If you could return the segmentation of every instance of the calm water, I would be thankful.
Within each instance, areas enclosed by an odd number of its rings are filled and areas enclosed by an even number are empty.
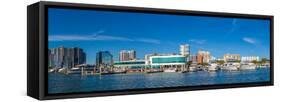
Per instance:
[[[217,72],[207,72],[203,71],[186,73],[156,73],[146,74],[142,73],[136,74],[123,74],[103,75],[89,76],[71,75],[67,75],[56,73],[49,73],[48,78],[48,93],[57,93],[80,92],[91,92],[95,91],[114,90],[130,89],[143,88],[153,88],[168,87],[183,86],[206,85],[219,84],[236,83],[257,82],[270,81],[270,68],[265,69],[261,69],[244,71],[230,72],[219,71]]]

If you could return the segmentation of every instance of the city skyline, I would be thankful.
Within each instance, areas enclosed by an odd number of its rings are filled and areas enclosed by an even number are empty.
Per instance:
[[[190,44],[190,54],[197,54],[199,49],[210,51],[212,56],[219,57],[223,57],[224,54],[230,53],[239,54],[242,56],[257,56],[269,58],[270,42],[269,21],[267,20],[239,19],[241,18],[224,18],[212,17],[190,16],[166,15],[135,13],[120,13],[120,12],[80,10],[56,9],[49,9],[49,48],[55,48],[62,45],[66,47],[81,47],[87,54],[87,63],[91,64],[95,63],[96,53],[99,51],[110,51],[114,60],[118,60],[120,50],[135,50],[137,57],[143,59],[145,54],[160,53],[179,53],[179,46],[182,44]]]
[[[254,56],[256,55],[248,56],[241,56],[241,58],[240,59],[240,54],[234,54],[226,53],[220,57],[214,56],[211,55],[211,52],[207,51],[202,51],[204,50],[199,49],[197,53],[188,55],[190,57],[186,57],[189,58],[187,59],[191,61],[195,58],[192,57],[196,57],[196,61],[195,62],[201,63],[205,62],[207,63],[211,62],[210,60],[214,61],[215,60],[220,60],[222,59],[226,61],[225,57],[230,55],[231,56],[239,56],[239,58],[235,60],[237,61],[241,61],[254,60],[258,61],[262,60],[260,58],[259,60],[260,56]],[[124,56],[120,54],[123,53],[125,51],[126,51],[126,53],[133,51],[135,55],[136,53],[137,52],[133,50],[121,50],[119,53],[119,55],[117,55],[119,59],[113,59],[114,55],[109,51],[100,51],[96,52],[96,55],[99,53],[103,53],[105,52],[109,54],[112,58],[113,64],[113,62],[132,61],[142,60],[146,60],[144,55],[142,58],[138,58],[129,56],[125,56],[126,58],[130,58],[125,60],[120,59],[121,55],[123,58]],[[144,54],[147,55],[154,55],[154,54],[162,56],[165,55],[183,55],[185,56],[184,52],[183,54],[181,49],[182,47],[182,45],[180,45],[180,49],[179,52],[181,53],[170,53],[166,54],[156,53]],[[50,50],[48,51],[56,49],[64,48],[66,47],[62,46],[58,46],[60,47],[48,49]],[[70,49],[76,48],[80,49],[81,48],[75,47],[71,47]],[[102,58],[96,56],[96,62],[98,62],[97,58]],[[207,56],[206,59],[203,60],[203,56]],[[84,64],[94,64],[92,63],[88,63],[88,62]],[[200,59],[202,60],[201,62],[199,61]],[[69,49],[70,48],[65,48],[67,49]],[[264,58],[264,57],[260,57],[262,58]],[[270,58],[265,58],[268,59]],[[98,63],[93,63],[96,64]],[[133,59],[130,59],[131,58]]]

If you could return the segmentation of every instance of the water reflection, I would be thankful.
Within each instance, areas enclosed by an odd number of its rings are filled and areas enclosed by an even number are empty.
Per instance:
[[[238,83],[257,82],[270,81],[270,72],[269,68],[264,68],[266,69],[262,69],[245,71],[228,72],[222,71],[213,72],[201,71],[197,72],[179,73],[173,72],[175,73],[153,73],[147,74],[143,73],[133,74],[124,74],[102,75],[91,76],[69,75],[65,75],[57,73],[49,73],[48,80],[48,89],[49,93],[57,93],[80,92],[90,92],[94,91],[117,90],[129,89],[148,88],[153,88],[170,87],[185,86],[206,85],[219,84]]]

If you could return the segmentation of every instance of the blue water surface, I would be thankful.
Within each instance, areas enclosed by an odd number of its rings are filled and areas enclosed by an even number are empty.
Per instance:
[[[209,85],[220,84],[244,83],[255,82],[264,82],[270,80],[270,68],[264,68],[262,69],[251,70],[243,71],[239,71],[229,72],[223,71],[211,72],[203,71],[183,73],[153,73],[149,74],[143,73],[120,74],[102,75],[97,75],[83,76],[76,74],[70,75],[66,75],[58,73],[48,73],[48,93],[52,94],[53,93],[60,93],[83,92],[89,92],[102,91],[117,90],[132,89],[155,88],[186,86]]]

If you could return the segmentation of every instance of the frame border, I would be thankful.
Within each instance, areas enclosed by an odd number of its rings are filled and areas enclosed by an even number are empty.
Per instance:
[[[56,2],[40,1],[39,4],[39,61],[39,99],[42,100],[54,99],[71,98],[91,97],[104,96],[124,95],[137,94],[152,93],[169,92],[186,91],[199,90],[214,89],[237,88],[243,87],[264,86],[274,86],[274,70],[273,72],[274,66],[274,46],[273,27],[274,29],[273,21],[274,17],[271,15],[263,15],[245,14],[231,13],[213,12],[197,11],[181,10],[167,9],[153,8],[133,7],[123,6],[103,5],[70,3]],[[46,67],[48,59],[48,53],[46,52],[48,48],[48,7],[65,8],[77,9],[98,10],[128,12],[150,13],[157,14],[169,14],[176,15],[203,16],[220,17],[235,18],[258,19],[265,19],[270,20],[270,62],[271,66],[270,71],[270,81],[266,82],[240,83],[236,84],[222,84],[210,85],[188,86],[178,87],[156,88],[137,89],[121,90],[113,91],[91,92],[65,93],[59,94],[48,94],[48,72]]]

